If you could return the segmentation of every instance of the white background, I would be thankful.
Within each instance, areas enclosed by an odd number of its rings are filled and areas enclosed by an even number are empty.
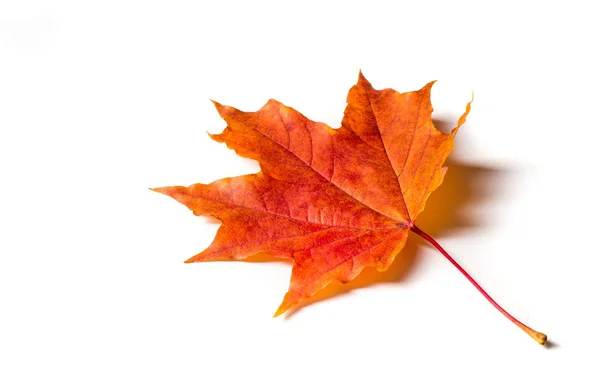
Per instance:
[[[0,2],[0,386],[268,386],[573,385],[598,386],[599,269],[597,192],[599,123],[598,22],[593,2],[431,2],[97,1],[9,1]],[[252,112],[274,97],[315,120],[339,127],[348,90],[356,81],[360,68],[376,88],[417,89],[433,79],[439,80],[433,91],[434,116],[446,130],[456,121],[474,90],[476,99],[467,123],[460,131],[445,185],[433,195],[418,224],[430,233],[514,315],[548,335],[552,345],[542,348],[495,311],[445,259],[414,235],[389,272],[378,275],[369,270],[351,284],[321,292],[313,303],[276,320],[271,317],[288,287],[291,266],[288,262],[182,264],[210,243],[219,224],[193,215],[182,205],[147,188],[168,185],[187,185],[257,171],[258,166],[209,139],[205,132],[218,133],[225,127],[208,98]]]

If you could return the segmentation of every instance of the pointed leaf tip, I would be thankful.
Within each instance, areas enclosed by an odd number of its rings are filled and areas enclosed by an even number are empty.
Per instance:
[[[212,134],[207,132],[208,136],[213,140],[220,143],[225,142],[225,140],[222,136],[222,132],[221,134]]]
[[[459,119],[456,127],[452,129],[451,134],[454,138],[458,130],[466,121],[466,119],[471,109],[471,105],[474,100],[474,91],[472,91],[472,97],[470,102],[468,102],[465,108],[465,112],[463,114]]]
[[[433,80],[425,85],[421,90],[422,91],[426,91],[430,93],[431,90],[433,86],[437,81],[438,80]]]
[[[211,103],[212,102],[220,116],[225,119],[224,115],[227,110],[231,108],[231,107],[222,104],[214,100],[210,99]]]
[[[359,74],[357,84],[365,84],[371,86],[371,84],[367,79],[362,72],[363,71],[359,71]]]

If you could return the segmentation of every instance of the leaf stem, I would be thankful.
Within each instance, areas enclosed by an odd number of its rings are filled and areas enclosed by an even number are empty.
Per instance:
[[[412,225],[411,230],[426,240],[444,255],[469,281],[493,306],[507,318],[540,344],[544,345],[546,341],[547,337],[545,334],[534,330],[524,324],[514,317],[499,305],[455,260],[430,236],[415,225]]]

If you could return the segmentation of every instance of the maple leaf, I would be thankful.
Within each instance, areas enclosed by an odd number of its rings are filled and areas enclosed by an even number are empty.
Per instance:
[[[241,156],[258,160],[261,170],[258,174],[221,179],[207,185],[199,184],[158,188],[153,190],[167,195],[187,206],[196,215],[211,215],[223,223],[210,247],[185,262],[237,260],[262,252],[278,257],[292,258],[294,262],[289,289],[274,316],[279,315],[334,281],[349,282],[368,266],[384,272],[404,246],[411,230],[433,243],[477,286],[473,279],[431,238],[415,225],[415,220],[424,207],[429,196],[442,183],[446,170],[443,164],[453,148],[454,135],[465,121],[471,105],[470,101],[455,127],[448,135],[436,129],[431,119],[432,107],[429,97],[434,81],[417,91],[401,93],[391,89],[375,90],[360,72],[358,82],[349,92],[341,128],[333,129],[325,124],[311,121],[295,110],[272,99],[257,112],[245,112],[213,102],[228,126],[221,134],[209,135],[216,141],[223,142]],[[490,297],[490,302],[503,311]]]

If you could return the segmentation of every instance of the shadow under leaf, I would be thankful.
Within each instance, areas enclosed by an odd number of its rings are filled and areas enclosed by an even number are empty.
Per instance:
[[[461,163],[450,159],[447,164],[448,170],[443,183],[431,196],[428,201],[425,210],[419,216],[417,223],[432,236],[437,237],[451,234],[463,230],[485,226],[485,219],[477,215],[476,208],[492,200],[499,189],[505,171],[485,166]],[[406,246],[397,256],[386,272],[379,272],[372,268],[366,268],[353,280],[346,284],[336,282],[319,291],[312,297],[304,301],[292,309],[286,314],[286,318],[293,316],[298,310],[306,306],[376,284],[387,283],[396,283],[408,280],[418,264],[418,254],[419,246],[426,243],[419,238],[409,237]],[[267,254],[258,254],[244,260],[244,262],[258,263],[267,262],[292,262],[291,260],[273,257]]]

